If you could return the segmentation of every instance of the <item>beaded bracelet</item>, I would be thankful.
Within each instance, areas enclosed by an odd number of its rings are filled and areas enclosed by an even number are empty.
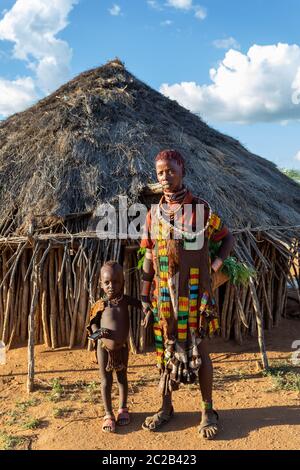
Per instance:
[[[152,312],[152,310],[150,306],[146,306],[148,307],[143,307],[142,311],[143,311],[145,317],[149,312]]]

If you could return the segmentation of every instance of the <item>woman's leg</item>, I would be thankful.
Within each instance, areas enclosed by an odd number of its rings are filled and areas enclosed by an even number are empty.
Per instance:
[[[199,370],[199,381],[200,389],[202,397],[202,417],[199,429],[200,434],[205,438],[210,439],[214,438],[217,433],[217,417],[212,405],[213,374],[213,369],[212,362],[209,355],[207,347],[207,340],[204,339],[199,346],[199,352],[201,356],[201,366]]]
[[[169,421],[173,414],[172,395],[170,391],[168,394],[162,396],[162,404],[160,410],[152,416],[146,418],[142,426],[144,430],[145,429],[152,431],[158,430],[161,426]]]
[[[201,366],[199,370],[199,383],[202,396],[202,400],[205,402],[212,402],[213,374],[213,368],[211,359],[208,352],[206,340],[204,338],[198,347],[201,358]]]

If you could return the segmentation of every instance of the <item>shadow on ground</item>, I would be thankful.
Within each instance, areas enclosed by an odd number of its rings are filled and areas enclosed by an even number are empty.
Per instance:
[[[278,426],[300,425],[300,406],[293,406],[287,407],[276,406],[272,407],[224,410],[219,411],[219,433],[215,440],[231,440],[240,439],[248,436],[252,431],[256,431],[263,427]],[[200,422],[200,412],[184,412],[176,413],[176,409],[173,418],[158,431],[155,433],[168,433],[186,430],[198,426]],[[118,434],[127,434],[133,432],[139,431],[146,417],[152,415],[145,413],[132,413],[131,416],[132,421],[129,426],[117,428]],[[143,431],[147,434],[151,431]]]

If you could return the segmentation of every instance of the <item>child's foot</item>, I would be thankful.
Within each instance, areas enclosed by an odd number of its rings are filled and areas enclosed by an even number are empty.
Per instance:
[[[212,410],[202,410],[202,417],[200,425],[198,429],[199,434],[204,438],[210,440],[210,439],[214,439],[218,431],[218,422],[219,418],[217,413],[216,411],[211,409]]]
[[[120,408],[118,411],[116,424],[120,426],[124,426],[129,424],[130,422],[130,417],[127,406],[123,408]]]
[[[102,429],[103,432],[112,433],[116,432],[115,431],[115,424],[116,426],[115,418],[113,414],[109,414],[105,416],[104,416],[103,420]]]

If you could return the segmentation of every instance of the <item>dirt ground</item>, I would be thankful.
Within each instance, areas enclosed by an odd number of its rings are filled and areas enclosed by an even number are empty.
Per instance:
[[[241,449],[300,449],[300,366],[291,369],[292,342],[300,339],[300,321],[296,319],[283,319],[279,328],[265,332],[269,360],[272,366],[280,365],[287,369],[292,379],[297,382],[296,388],[285,384],[280,371],[276,378],[264,375],[259,366],[259,356],[256,338],[250,338],[241,346],[215,338],[209,344],[214,366],[214,404],[220,415],[220,433],[214,441],[205,441],[198,436],[197,429],[200,418],[199,410],[200,398],[197,386],[185,386],[174,394],[175,417],[158,433],[151,433],[140,429],[144,418],[157,410],[159,403],[157,392],[158,375],[155,366],[155,352],[130,356],[130,365],[128,374],[130,395],[129,400],[132,421],[129,426],[118,429],[116,434],[104,434],[101,430],[103,411],[101,402],[98,373],[93,353],[83,350],[69,350],[65,348],[53,351],[43,346],[36,346],[36,391],[29,395],[26,391],[27,359],[27,350],[24,346],[7,352],[7,364],[0,366],[0,449],[140,449],[148,450]],[[117,389],[114,384],[113,398],[115,410],[118,406]]]

